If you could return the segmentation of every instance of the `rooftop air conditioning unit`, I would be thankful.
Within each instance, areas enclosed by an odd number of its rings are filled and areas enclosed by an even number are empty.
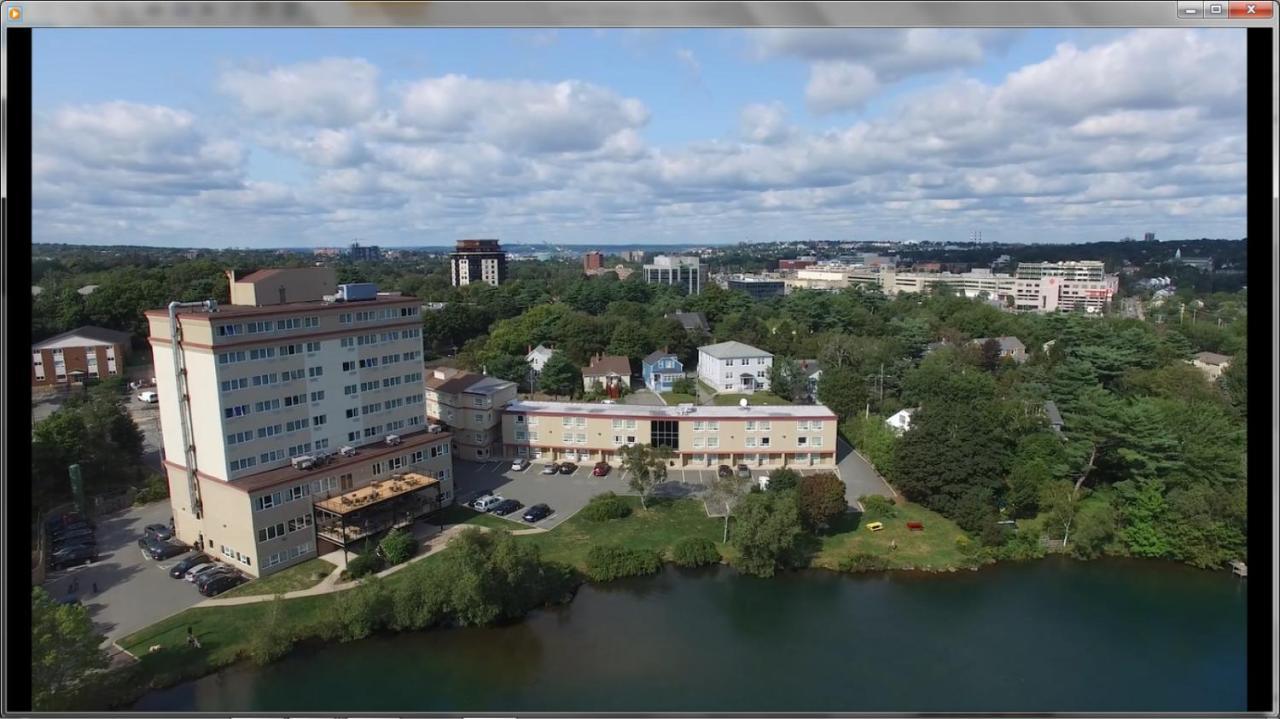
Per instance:
[[[356,448],[350,445],[346,445],[341,447],[338,451],[339,454],[344,457],[348,457],[355,456],[357,452]]]
[[[385,444],[389,446],[394,446],[399,445],[403,442],[400,436],[396,434],[388,434],[385,438]]]
[[[294,468],[304,470],[312,468],[316,464],[316,460],[314,457],[307,455],[303,455],[292,458],[291,463]]]

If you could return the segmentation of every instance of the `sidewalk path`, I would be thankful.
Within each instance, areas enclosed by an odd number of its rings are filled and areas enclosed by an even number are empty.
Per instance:
[[[395,573],[410,565],[445,549],[449,542],[466,529],[478,525],[458,524],[449,526],[432,538],[427,551],[412,558],[406,562],[379,572],[376,576],[382,578]],[[283,594],[283,598],[290,599],[328,594],[349,589],[359,585],[359,580],[340,582],[342,567],[336,567],[331,573],[313,587]],[[210,598],[194,606],[198,607],[216,607],[248,604],[272,601],[276,595],[253,595],[220,599]],[[521,533],[534,533],[546,530],[521,530]],[[486,527],[478,527],[484,531],[490,531]]]

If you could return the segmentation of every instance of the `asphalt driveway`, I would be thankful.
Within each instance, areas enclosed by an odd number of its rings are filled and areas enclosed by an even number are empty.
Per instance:
[[[855,452],[843,438],[839,438],[837,446],[837,459],[839,475],[846,487],[846,497],[850,506],[857,506],[857,501],[861,496],[876,495],[891,498],[896,496],[895,492],[878,473],[872,465]]]
[[[169,502],[162,501],[97,519],[99,562],[51,573],[43,586],[55,598],[74,596],[82,600],[95,624],[111,642],[200,602],[203,598],[192,584],[168,577],[168,570],[188,554],[157,562],[145,557],[136,542],[148,524],[168,524],[171,515]]]

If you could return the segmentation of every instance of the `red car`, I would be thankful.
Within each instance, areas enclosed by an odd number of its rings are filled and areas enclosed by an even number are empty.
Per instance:
[[[593,476],[602,477],[607,475],[611,469],[609,464],[603,461],[596,464],[593,469],[592,474]]]

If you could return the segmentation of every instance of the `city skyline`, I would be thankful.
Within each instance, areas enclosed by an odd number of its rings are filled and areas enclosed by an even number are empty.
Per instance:
[[[41,30],[35,36],[34,240],[41,243],[260,248],[344,246],[355,240],[388,248],[442,246],[463,237],[494,237],[513,245],[707,245],[778,241],[965,241],[977,229],[989,243],[1109,241],[1150,231],[1163,238],[1244,237],[1244,42],[1240,30],[619,30],[180,30]]]

